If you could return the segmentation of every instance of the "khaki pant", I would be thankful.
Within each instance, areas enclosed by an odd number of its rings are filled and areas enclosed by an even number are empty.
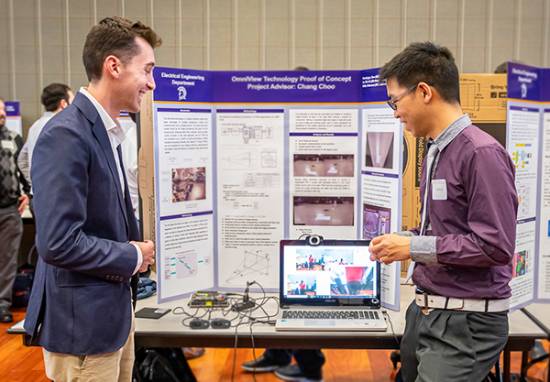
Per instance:
[[[110,353],[98,354],[81,356],[68,354],[50,352],[43,349],[46,376],[50,379],[56,382],[131,382],[134,359],[134,318],[132,314],[132,321],[131,328],[128,339],[123,347],[117,351]]]

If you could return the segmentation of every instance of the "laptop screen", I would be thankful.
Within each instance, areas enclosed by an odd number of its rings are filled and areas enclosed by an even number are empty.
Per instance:
[[[282,305],[357,305],[373,307],[380,307],[380,264],[375,261],[371,261],[368,246],[370,242],[365,240],[324,240],[318,245],[309,245],[306,240],[283,240],[280,244],[281,255],[280,272],[280,297]]]

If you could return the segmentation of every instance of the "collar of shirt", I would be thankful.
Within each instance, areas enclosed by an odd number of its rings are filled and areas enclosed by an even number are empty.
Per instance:
[[[464,114],[452,123],[433,140],[428,141],[431,144],[435,144],[437,147],[439,152],[442,152],[447,145],[468,126],[472,124],[471,120],[467,114]]]
[[[110,116],[100,103],[98,102],[92,94],[88,92],[86,88],[81,87],[79,91],[90,100],[96,109],[107,131],[110,138],[112,138],[111,142],[114,148],[121,144],[124,140],[128,129],[122,126]]]

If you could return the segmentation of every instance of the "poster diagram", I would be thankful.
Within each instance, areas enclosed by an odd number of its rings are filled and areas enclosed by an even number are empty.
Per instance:
[[[197,254],[192,252],[193,253],[185,253],[178,255],[172,256],[167,258],[165,264],[165,276],[167,280],[174,279],[182,279],[187,278],[193,276],[197,273],[199,263],[207,263],[207,260],[198,260]]]
[[[222,133],[222,137],[238,137],[242,139],[242,143],[246,144],[250,144],[259,143],[264,140],[268,140],[272,139],[272,128],[260,125],[249,125],[243,124],[239,126],[235,126],[229,125],[223,129]]]
[[[270,269],[270,255],[262,250],[250,251],[252,250],[244,250],[244,256],[242,262],[233,271],[231,275],[227,278],[226,283],[231,284],[243,280],[247,281],[249,277],[259,274],[265,276],[269,275]]]

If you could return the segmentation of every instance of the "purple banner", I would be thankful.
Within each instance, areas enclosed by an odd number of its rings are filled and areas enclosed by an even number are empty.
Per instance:
[[[216,109],[217,113],[284,113],[284,109]]]
[[[157,108],[157,112],[169,112],[188,113],[209,113],[213,110],[209,109],[197,109],[177,108]]]
[[[539,109],[537,108],[533,108],[521,106],[510,106],[510,110],[522,111],[531,112],[539,112]]]
[[[206,102],[219,103],[223,102],[256,103],[274,102],[289,103],[301,102],[324,103],[351,103],[387,101],[387,95],[385,82],[380,83],[378,79],[379,69],[340,71],[205,71],[157,67],[154,71],[154,76],[156,87],[154,94],[154,101],[181,102]]]
[[[326,102],[332,103],[345,102],[362,102],[360,89],[361,71],[356,71],[253,71],[244,71],[238,72],[233,71],[229,72],[215,72],[214,102]]]
[[[182,214],[173,215],[161,216],[160,219],[162,221],[176,219],[182,218],[186,218],[198,216],[209,215],[213,214],[213,211],[204,211],[206,212],[201,212]]]
[[[358,136],[358,133],[353,132],[339,133],[324,133],[320,132],[314,133],[301,133],[293,132],[288,134],[290,135],[288,136],[317,136],[315,137],[326,136],[336,137],[340,136],[343,137],[347,137]]]
[[[541,101],[543,101],[550,102],[550,68],[542,68],[540,70],[542,77],[541,97]]]
[[[363,176],[364,175],[368,175],[382,177],[394,178],[398,178],[400,176],[397,174],[390,174],[377,172],[369,171],[362,171]]]
[[[363,102],[372,102],[387,101],[388,97],[386,87],[386,82],[384,81],[380,82],[379,77],[380,68],[370,69],[361,71],[362,81],[361,79],[362,94],[362,98]]]
[[[9,117],[20,116],[20,102],[18,101],[6,101],[5,104],[6,115]]]
[[[153,74],[156,85],[153,95],[154,101],[191,102],[212,102],[212,97],[213,81],[212,77],[214,72],[184,69],[180,69],[161,67],[155,67]]]
[[[541,68],[515,63],[508,63],[507,84],[508,98],[538,101],[542,100],[541,98],[542,88],[544,87]]]

